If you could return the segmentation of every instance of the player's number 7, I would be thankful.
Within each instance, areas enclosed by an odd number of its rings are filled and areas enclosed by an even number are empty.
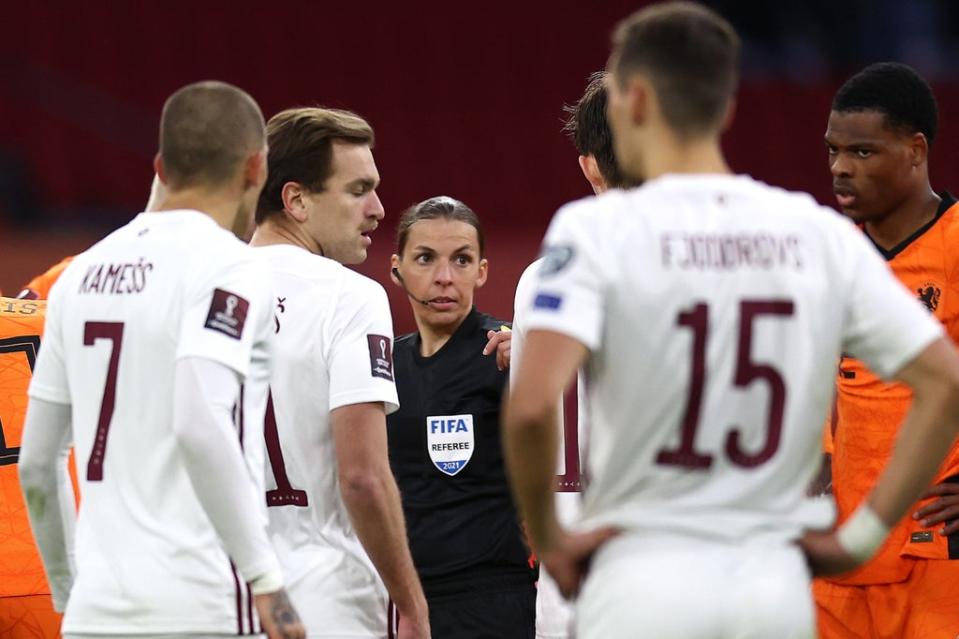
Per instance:
[[[121,350],[124,324],[120,322],[86,322],[84,326],[84,346],[93,346],[98,339],[107,339],[111,341],[111,350],[104,390],[93,447],[87,465],[87,481],[103,481],[103,464],[106,451],[107,438],[115,406],[118,364]]]

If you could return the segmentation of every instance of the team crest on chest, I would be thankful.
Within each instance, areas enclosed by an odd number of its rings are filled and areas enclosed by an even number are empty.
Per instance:
[[[463,415],[435,416],[427,416],[426,421],[427,445],[430,458],[439,471],[450,476],[454,476],[464,469],[471,459],[475,445],[473,416],[469,414]]]
[[[930,313],[934,313],[939,306],[942,293],[941,287],[935,283],[927,282],[916,289],[917,296]]]

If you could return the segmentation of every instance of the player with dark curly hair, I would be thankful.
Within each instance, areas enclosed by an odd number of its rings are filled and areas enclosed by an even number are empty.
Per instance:
[[[834,98],[825,137],[835,196],[843,212],[858,224],[898,277],[956,341],[959,337],[959,306],[950,294],[959,283],[959,207],[951,193],[934,191],[929,180],[929,153],[938,129],[937,104],[930,86],[912,68],[899,63],[879,63],[864,68],[842,86]],[[959,561],[959,531],[959,448],[953,447],[925,499],[909,511],[912,516],[896,527],[880,553],[860,570],[840,578],[815,582],[820,634],[827,639],[848,637],[953,638],[959,633]],[[911,406],[912,394],[901,384],[885,384],[858,359],[844,357],[840,365],[833,437],[832,480],[840,521],[845,521],[867,493],[890,458],[901,421]]]

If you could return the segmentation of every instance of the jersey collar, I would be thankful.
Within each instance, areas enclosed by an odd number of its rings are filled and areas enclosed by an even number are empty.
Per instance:
[[[427,357],[423,357],[420,353],[421,337],[418,331],[416,335],[413,352],[414,356],[419,363],[427,363],[439,360],[441,355],[449,349],[451,345],[473,332],[479,327],[480,321],[480,317],[475,305],[473,305],[470,311],[459,326],[444,345],[431,356]]]
[[[876,243],[863,226],[862,228],[863,232],[873,245],[886,260],[890,261],[907,248],[935,225],[950,208],[957,204],[957,200],[952,194],[947,191],[938,193],[941,199],[940,204],[933,219],[924,225],[907,238],[897,245],[890,249],[886,250]]]

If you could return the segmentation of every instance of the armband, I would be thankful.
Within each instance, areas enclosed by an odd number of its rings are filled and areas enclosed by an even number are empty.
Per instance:
[[[844,550],[859,562],[863,562],[872,557],[887,537],[890,529],[876,514],[868,504],[863,504],[840,528],[837,533],[837,540]]]

